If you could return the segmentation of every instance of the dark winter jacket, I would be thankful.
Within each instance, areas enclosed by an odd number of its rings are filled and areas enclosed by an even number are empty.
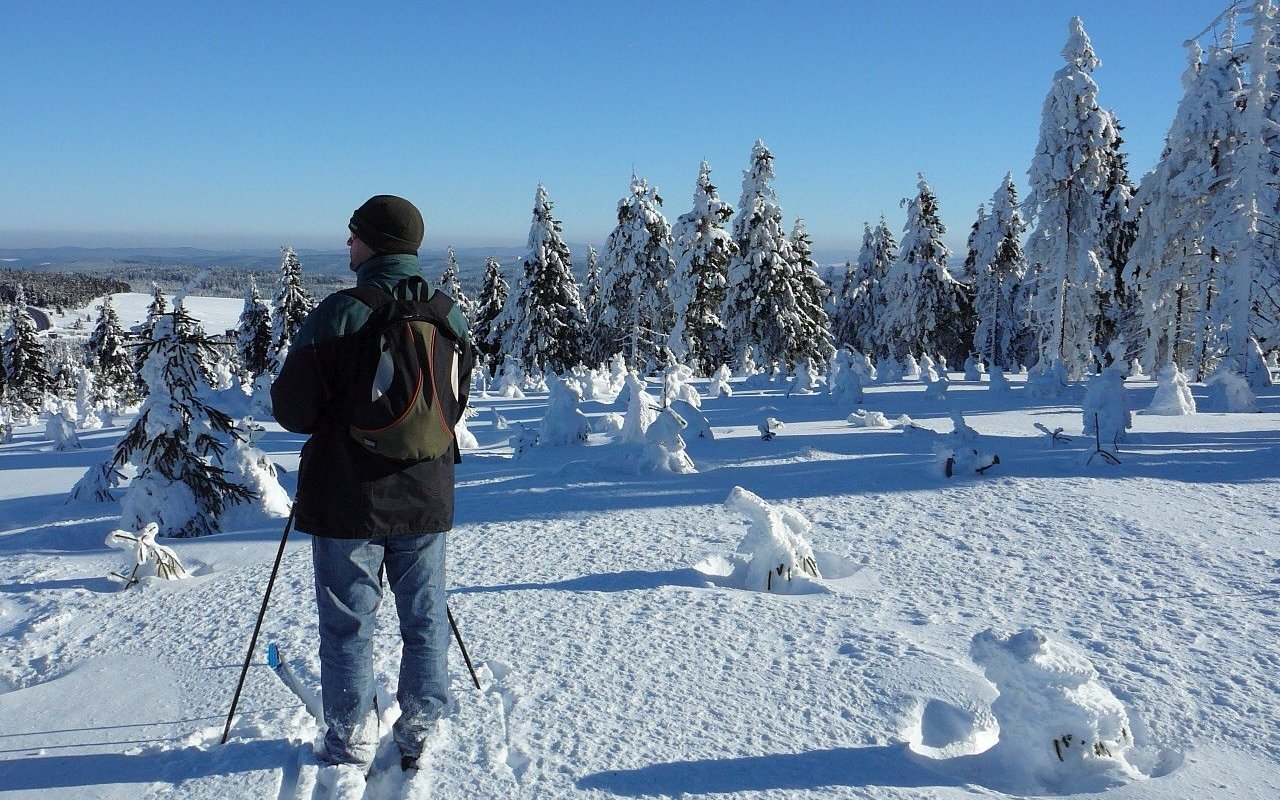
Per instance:
[[[370,307],[348,295],[336,292],[325,299],[307,318],[296,335],[280,374],[270,388],[275,419],[287,430],[311,435],[302,450],[295,504],[295,527],[302,532],[332,538],[368,538],[448,531],[452,526],[456,443],[453,455],[409,464],[390,461],[367,451],[348,434],[342,411],[351,376],[353,336],[369,317]],[[421,275],[418,256],[397,254],[374,257],[358,267],[357,286],[372,285],[389,292],[404,278]],[[448,318],[449,326],[464,341],[468,324],[456,305]],[[470,376],[463,375],[462,386],[468,385]]]

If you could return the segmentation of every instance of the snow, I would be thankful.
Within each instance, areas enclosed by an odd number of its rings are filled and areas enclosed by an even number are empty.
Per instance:
[[[1120,465],[1083,467],[1094,438],[1081,436],[1084,386],[1073,382],[1058,400],[1032,396],[1020,374],[1000,393],[953,376],[943,400],[927,400],[918,381],[865,385],[865,406],[912,418],[914,427],[856,429],[844,421],[851,407],[824,394],[785,396],[785,384],[735,390],[701,402],[716,437],[684,439],[697,473],[636,470],[636,450],[593,431],[584,446],[535,448],[512,460],[510,439],[546,416],[547,395],[475,398],[475,440],[459,466],[456,527],[450,535],[449,601],[484,687],[476,691],[456,650],[450,655],[456,704],[449,735],[404,797],[524,797],[935,798],[1058,796],[1128,800],[1272,798],[1280,795],[1280,540],[1280,387],[1256,389],[1257,413],[1220,413],[1202,382],[1188,384],[1200,411],[1193,415],[1134,414]],[[132,420],[126,416],[79,436],[82,450],[56,451],[39,423],[20,427],[0,451],[0,791],[7,798],[274,798],[300,785],[316,725],[301,703],[264,664],[266,642],[275,642],[300,680],[318,685],[314,597],[307,536],[291,533],[228,744],[218,742],[284,523],[273,519],[195,539],[167,540],[192,577],[123,586],[106,576],[129,561],[103,542],[121,517],[119,505],[62,502],[89,466],[104,462]],[[753,518],[724,504],[735,486],[795,516],[821,573],[805,594],[739,588],[730,578]],[[1002,461],[987,474],[939,474],[933,448],[957,429],[956,413]],[[398,653],[393,604],[384,603],[374,659],[384,709],[393,710]],[[302,438],[266,420],[258,442],[292,495]],[[1129,408],[1149,408],[1157,383],[1130,379],[1121,385]],[[766,405],[787,427],[770,442],[756,431]],[[397,778],[375,774],[366,797],[397,797]],[[1091,745],[1058,761],[1052,740],[1068,734]],[[622,408],[586,400],[579,407],[593,423]],[[187,306],[213,330],[204,314],[219,302],[191,297]],[[1073,438],[1054,447],[1036,424]],[[1089,757],[1100,740],[1113,755]]]

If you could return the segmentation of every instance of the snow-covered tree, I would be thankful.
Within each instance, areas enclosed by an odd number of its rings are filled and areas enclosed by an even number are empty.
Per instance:
[[[959,285],[946,266],[951,252],[942,239],[947,230],[939,217],[937,199],[921,173],[916,196],[902,201],[907,208],[907,220],[898,254],[882,281],[885,307],[877,322],[878,336],[887,346],[889,356],[900,362],[918,353],[951,356],[962,341],[963,321],[960,316]]]
[[[776,364],[790,368],[807,353],[803,339],[810,325],[802,298],[806,290],[789,240],[783,228],[781,211],[772,183],[774,177],[773,156],[762,141],[757,140],[753,148],[749,169],[743,171],[742,196],[731,229],[736,250],[729,263],[729,289],[726,305],[726,337],[731,355],[740,366],[750,359],[766,367]]]
[[[114,451],[110,467],[117,470],[129,462],[138,469],[124,500],[124,519],[135,530],[155,521],[165,535],[196,536],[218,532],[218,518],[227,506],[251,501],[255,497],[251,489],[228,480],[228,472],[217,465],[235,428],[233,419],[210,403],[211,388],[201,364],[213,359],[215,346],[178,302],[172,312],[157,316],[151,338],[141,346],[145,364],[141,375],[151,389],[135,421]]]
[[[548,370],[562,372],[582,360],[584,321],[579,291],[571,269],[571,254],[562,237],[561,223],[552,216],[553,206],[543,185],[538,184],[528,242],[529,253],[523,260],[523,276],[519,284],[516,302],[508,303],[497,324],[507,329],[503,339],[503,353],[514,356],[526,371]]]
[[[1068,41],[1061,52],[1067,64],[1056,73],[1043,105],[1039,142],[1028,174],[1030,187],[1026,207],[1032,231],[1025,246],[1033,280],[1032,308],[1038,337],[1040,371],[1062,368],[1071,377],[1079,378],[1090,371],[1101,309],[1102,279],[1108,244],[1103,227],[1103,201],[1110,184],[1117,130],[1113,115],[1098,105],[1098,88],[1091,75],[1100,63],[1078,16],[1070,21]]]
[[[1126,281],[1127,262],[1136,234],[1141,208],[1134,204],[1135,187],[1129,177],[1127,155],[1121,150],[1123,126],[1115,119],[1116,136],[1109,142],[1106,155],[1108,176],[1101,200],[1101,235],[1104,248],[1104,276],[1100,300],[1100,316],[1095,336],[1098,347],[1106,352],[1114,340],[1121,339],[1126,343],[1126,364],[1137,350],[1134,340],[1138,325],[1137,316],[1140,312],[1134,290]]]
[[[112,295],[104,295],[97,320],[87,342],[85,362],[92,374],[90,399],[93,403],[100,404],[112,411],[118,411],[141,401],[141,395],[138,391],[133,358],[129,350],[128,337],[121,324],[112,300]]]
[[[1234,30],[1227,33],[1227,46],[1211,52],[1207,60],[1202,60],[1202,50],[1194,40],[1188,42],[1189,64],[1183,76],[1184,96],[1180,102],[1160,161],[1141,183],[1136,199],[1141,211],[1127,269],[1127,280],[1141,298],[1142,316],[1138,330],[1141,362],[1149,374],[1171,362],[1198,380],[1225,348],[1225,342],[1208,320],[1221,287],[1220,256],[1215,258],[1206,242],[1214,206],[1223,200],[1239,138],[1239,116],[1236,103],[1243,90],[1243,72],[1237,59],[1231,57]]]
[[[676,256],[676,274],[672,293],[676,316],[670,345],[673,352],[704,375],[709,375],[727,361],[724,323],[721,316],[727,291],[728,263],[735,250],[732,239],[723,226],[732,216],[734,208],[718,197],[716,187],[710,182],[710,166],[703,160],[695,187],[692,210],[679,217],[672,231]]]
[[[468,320],[474,320],[475,310],[471,301],[466,294],[461,284],[458,264],[453,246],[449,245],[447,249],[446,265],[439,282],[438,287],[452,298],[462,311]]]
[[[272,345],[273,373],[279,371],[295,335],[316,303],[302,285],[301,275],[302,269],[301,263],[292,248],[287,246],[282,248],[281,270],[278,290],[272,305]]]
[[[500,358],[499,356],[505,329],[499,321],[507,302],[508,286],[503,276],[499,262],[494,257],[487,257],[481,292],[476,304],[477,308],[473,323],[475,344],[488,366],[491,377],[495,374]]]
[[[799,311],[800,325],[795,356],[797,362],[813,361],[824,362],[834,354],[835,350],[830,321],[826,309],[830,289],[818,273],[817,264],[812,255],[812,240],[807,231],[802,218],[797,218],[789,239],[794,267],[794,292]]]
[[[623,352],[631,368],[647,371],[659,366],[663,360],[662,350],[668,342],[674,321],[674,312],[669,285],[675,273],[671,227],[661,211],[662,199],[646,180],[633,175],[628,194],[618,202],[617,225],[607,239],[601,265],[601,305],[600,324],[596,330],[596,361],[602,361],[616,352]]]
[[[980,216],[970,248],[971,270],[974,283],[975,308],[978,324],[974,337],[974,349],[990,367],[1013,372],[1027,354],[1015,347],[1027,325],[1023,284],[1027,267],[1021,241],[1026,226],[1019,213],[1016,189],[1010,172],[992,196],[990,212]]]
[[[587,268],[585,282],[585,294],[583,300],[583,306],[585,318],[588,322],[588,328],[592,327],[594,321],[599,319],[599,315],[602,311],[601,278],[598,252],[594,245],[588,245]]]
[[[52,389],[52,377],[48,368],[46,347],[37,331],[35,322],[28,312],[23,288],[20,283],[16,290],[15,302],[10,310],[10,323],[4,337],[0,355],[5,375],[5,389],[11,413],[30,414],[41,411],[46,397]]]
[[[245,296],[243,308],[238,321],[236,336],[236,349],[240,369],[246,383],[251,383],[271,369],[272,329],[270,310],[261,297],[255,280],[250,276],[250,284]]]

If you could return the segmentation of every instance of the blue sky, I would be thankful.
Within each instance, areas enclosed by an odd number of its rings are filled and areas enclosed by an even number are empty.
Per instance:
[[[67,244],[107,246],[342,247],[351,210],[373,193],[398,193],[417,202],[427,219],[426,247],[524,244],[536,185],[544,182],[570,242],[603,243],[633,170],[658,185],[670,220],[688,210],[700,160],[709,160],[722,197],[735,205],[752,143],[761,137],[774,152],[779,200],[788,218],[804,217],[819,251],[855,249],[865,222],[884,214],[896,232],[905,219],[898,200],[912,193],[922,170],[938,194],[943,218],[961,245],[979,205],[1011,170],[1021,191],[1036,142],[1041,104],[1060,59],[1070,16],[1080,15],[1103,63],[1095,74],[1102,102],[1120,115],[1135,180],[1154,165],[1181,92],[1185,39],[1200,33],[1227,5],[1226,0],[913,2],[558,3],[422,2],[70,2],[10,3],[0,30],[0,102],[6,146],[0,149],[0,248]]]

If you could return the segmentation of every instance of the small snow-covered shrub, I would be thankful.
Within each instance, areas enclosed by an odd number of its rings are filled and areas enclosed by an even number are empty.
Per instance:
[[[734,393],[730,384],[731,371],[727,365],[722,365],[713,374],[708,382],[707,395],[710,398],[715,398],[721,396],[730,397]]]
[[[748,518],[750,525],[736,552],[748,559],[743,577],[743,588],[785,593],[797,590],[795,578],[821,577],[812,547],[807,538],[811,528],[809,521],[793,509],[768,503],[749,491],[735,485],[725,503],[728,508]]]
[[[988,387],[991,392],[997,394],[1003,394],[1008,392],[1009,388],[1009,383],[1001,367],[994,365],[989,373],[989,382]]]
[[[928,354],[924,354],[919,361],[917,369],[917,376],[920,381],[924,383],[931,383],[937,380],[940,373],[935,367],[935,362]]]
[[[1268,365],[1256,338],[1250,337],[1246,352],[1246,378],[1251,389],[1257,390],[1271,387],[1273,383]]]
[[[982,362],[976,355],[971,353],[966,359],[963,366],[964,370],[964,381],[977,382],[981,380],[981,376],[986,372],[985,368]]]
[[[459,420],[455,426],[454,433],[456,442],[459,449],[475,449],[479,447],[478,441],[475,436],[469,429],[468,420],[476,415],[479,412],[473,407],[468,407],[464,412],[463,417]]]
[[[976,635],[971,644],[971,656],[999,692],[991,708],[999,727],[999,741],[985,754],[1028,794],[1096,792],[1147,776],[1134,764],[1135,747],[1132,722],[1125,706],[1099,680],[1097,669],[1084,654],[1067,645],[1053,641],[1034,627],[1006,636],[989,629]]]
[[[643,379],[633,373],[629,373],[625,380],[628,405],[625,419],[619,438],[620,442],[633,443],[645,443],[645,432],[657,416],[659,406],[655,398],[647,393]]]
[[[525,395],[521,385],[525,382],[523,371],[518,362],[513,356],[507,356],[504,361],[490,388],[490,392],[499,397],[514,399],[523,399]]]
[[[766,416],[757,426],[763,440],[769,441],[776,437],[777,433],[785,427],[785,423],[771,416]]]
[[[1087,436],[1095,436],[1104,448],[1117,445],[1125,439],[1125,432],[1132,427],[1132,416],[1128,406],[1122,371],[1119,367],[1113,366],[1105,369],[1089,381],[1082,405],[1083,432]]]
[[[961,412],[952,412],[953,432],[934,444],[935,460],[945,476],[949,478],[959,474],[977,474],[982,475],[1001,462],[998,455],[987,452],[978,433],[966,424]]]
[[[842,348],[832,357],[828,386],[830,396],[839,402],[850,403],[861,403],[863,399],[863,387],[868,381],[860,371],[861,363],[856,368],[854,359],[862,358]]]
[[[677,400],[682,400],[696,408],[701,406],[701,398],[691,383],[694,375],[692,368],[680,364],[676,364],[667,369],[664,375],[664,396],[668,404],[672,403]]]
[[[1042,361],[1033,369],[1027,373],[1026,384],[1026,391],[1033,396],[1045,398],[1054,398],[1059,397],[1067,390],[1067,376],[1065,367],[1061,361],[1055,361],[1047,363]]]
[[[697,408],[683,400],[672,401],[670,408],[687,423],[686,433],[695,437],[714,441],[714,433],[705,415]]]
[[[886,384],[901,381],[904,377],[904,370],[902,365],[890,355],[881,361],[877,366],[876,384]]]
[[[75,424],[62,413],[55,413],[48,416],[45,429],[45,438],[52,443],[56,451],[66,451],[82,448],[76,433]]]
[[[685,451],[685,443],[680,433],[686,426],[685,421],[669,407],[659,413],[645,431],[644,462],[651,468],[656,470],[681,474],[697,472],[696,467]]]
[[[858,409],[848,416],[846,420],[852,427],[878,429],[892,429],[895,425],[883,412]]]
[[[1188,384],[1186,377],[1176,364],[1170,363],[1160,370],[1157,386],[1152,401],[1143,413],[1151,415],[1178,416],[1195,414],[1197,410],[1195,401]]]
[[[576,382],[553,377],[549,385],[550,393],[546,412],[541,422],[538,440],[539,445],[574,445],[586,443],[590,429],[589,420],[579,407],[582,398],[579,386]]]
[[[921,377],[921,372],[920,365],[912,354],[908,352],[902,361],[901,366],[902,370],[901,379],[912,380],[919,380]],[[929,364],[932,365],[932,359],[929,359]],[[927,360],[929,356],[924,356]]]
[[[788,390],[788,394],[794,393],[799,394],[814,394],[818,389],[822,380],[818,377],[816,367],[811,358],[800,362],[797,366],[794,379]]]
[[[1257,410],[1256,399],[1247,379],[1239,373],[1233,358],[1224,359],[1205,382],[1211,393],[1211,403],[1214,409],[1234,413],[1251,413]]]
[[[128,575],[121,571],[112,575],[126,581],[126,588],[142,578],[155,577],[167,580],[183,579],[189,576],[175,552],[171,548],[154,542],[160,526],[151,521],[145,525],[139,533],[122,530],[113,530],[106,539],[106,544],[110,547],[132,551],[133,559]]]

